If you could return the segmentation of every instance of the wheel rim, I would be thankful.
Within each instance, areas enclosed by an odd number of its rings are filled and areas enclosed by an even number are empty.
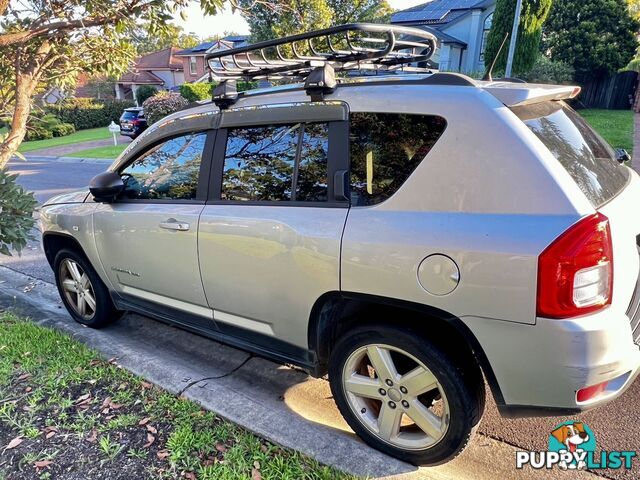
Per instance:
[[[90,320],[94,317],[96,310],[96,306],[95,291],[87,274],[77,262],[67,258],[62,261],[60,265],[60,279],[65,298],[76,314],[84,320]]]
[[[435,376],[425,365],[412,355],[396,347],[382,344],[373,344],[360,347],[350,355],[344,366],[342,383],[348,403],[354,414],[366,428],[381,440],[395,447],[410,450],[422,450],[436,445],[446,434],[450,421],[449,405],[442,387]]]

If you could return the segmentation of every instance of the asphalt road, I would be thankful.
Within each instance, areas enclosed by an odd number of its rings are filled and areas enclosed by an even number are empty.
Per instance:
[[[598,448],[609,451],[616,450],[638,450],[640,446],[640,381],[636,381],[634,385],[620,398],[608,405],[573,418],[587,423],[596,435]],[[107,164],[83,163],[66,163],[29,161],[11,163],[9,167],[12,172],[21,174],[19,182],[28,189],[33,191],[40,202],[51,196],[81,188],[86,185],[92,176],[106,169]],[[570,418],[551,417],[511,420],[501,418],[490,396],[480,432],[526,450],[542,450],[546,449],[550,432],[561,422]],[[53,277],[37,240],[31,243],[21,257],[7,258],[0,259],[0,263],[13,269],[48,282],[53,282]],[[630,479],[640,478],[640,459],[636,459],[637,468],[632,471],[616,470],[597,471],[611,478]],[[545,385],[531,384],[532,389],[545,388]]]

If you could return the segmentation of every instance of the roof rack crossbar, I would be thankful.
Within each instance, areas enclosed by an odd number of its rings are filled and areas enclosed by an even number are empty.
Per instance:
[[[437,43],[436,37],[430,33],[419,29],[393,25],[371,24],[349,24],[236,48],[209,53],[206,57],[211,73],[221,79],[243,79],[247,80],[262,79],[303,79],[320,65],[329,64],[336,72],[359,70],[392,71],[401,69],[412,72],[426,72],[430,70],[419,65],[429,60],[435,51]]]

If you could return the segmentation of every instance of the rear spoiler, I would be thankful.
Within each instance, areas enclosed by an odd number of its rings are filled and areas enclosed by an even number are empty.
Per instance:
[[[504,82],[498,81],[496,82],[478,82],[478,86],[494,96],[504,104],[509,107],[527,105],[546,101],[574,99],[581,92],[581,87],[572,86]]]

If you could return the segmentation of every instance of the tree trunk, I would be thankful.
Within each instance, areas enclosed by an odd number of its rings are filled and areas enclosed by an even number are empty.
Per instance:
[[[8,135],[0,145],[0,170],[3,170],[10,159],[17,150],[24,138],[28,119],[31,112],[31,98],[35,91],[38,81],[30,74],[26,74],[18,72],[16,75],[16,91],[14,112],[11,124],[11,129]]]

